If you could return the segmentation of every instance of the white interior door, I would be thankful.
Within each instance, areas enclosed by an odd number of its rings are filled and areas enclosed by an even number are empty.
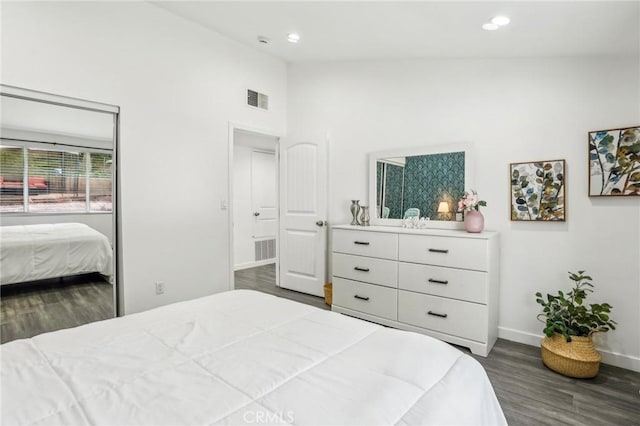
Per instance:
[[[278,231],[277,222],[277,181],[275,153],[264,152],[260,151],[252,151],[251,156],[251,190],[253,222],[253,237],[257,239],[262,239],[275,238]]]
[[[279,271],[281,287],[319,296],[323,296],[323,287],[326,277],[326,251],[327,233],[326,220],[327,198],[327,173],[326,169],[327,155],[327,144],[325,139],[312,142],[302,141],[295,139],[283,139],[280,143],[280,265]]]

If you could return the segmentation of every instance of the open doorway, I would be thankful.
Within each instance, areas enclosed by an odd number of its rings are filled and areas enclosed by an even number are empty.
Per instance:
[[[232,185],[231,203],[232,233],[232,258],[234,288],[248,288],[270,292],[275,291],[278,286],[278,204],[278,137],[246,130],[234,127],[233,134],[231,173]]]
[[[280,286],[281,249],[280,232],[280,207],[281,197],[279,181],[281,177],[280,137],[239,127],[230,124],[229,158],[230,236],[230,289],[250,289],[301,302],[323,309],[329,309],[323,298],[286,288]]]

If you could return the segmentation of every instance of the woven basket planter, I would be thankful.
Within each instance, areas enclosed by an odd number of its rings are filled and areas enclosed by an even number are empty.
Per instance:
[[[324,291],[325,303],[330,306],[332,305],[332,283],[326,283],[324,286]]]
[[[551,338],[545,337],[541,343],[541,352],[543,363],[549,368],[565,376],[576,378],[591,378],[596,376],[599,371],[601,356],[596,350],[591,336],[585,337],[572,336],[572,342],[567,342],[561,334],[556,333]]]

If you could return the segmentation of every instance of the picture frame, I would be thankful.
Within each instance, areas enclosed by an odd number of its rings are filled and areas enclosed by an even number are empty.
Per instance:
[[[563,158],[559,160],[552,160],[512,163],[510,165],[510,184],[511,190],[510,215],[512,221],[531,221],[538,222],[545,221],[562,222],[566,221],[566,162]]]
[[[592,131],[588,133],[588,195],[592,197],[615,196],[640,196],[640,126],[603,130]]]

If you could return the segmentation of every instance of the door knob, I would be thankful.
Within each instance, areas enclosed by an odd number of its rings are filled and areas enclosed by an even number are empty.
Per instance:
[[[261,214],[258,212],[254,212],[253,215],[257,217]]]
[[[316,223],[317,226],[322,227],[327,225],[327,222],[326,221],[318,220]]]

